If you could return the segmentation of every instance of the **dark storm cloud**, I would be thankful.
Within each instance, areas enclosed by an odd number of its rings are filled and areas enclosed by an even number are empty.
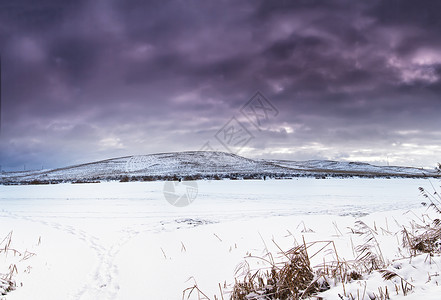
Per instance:
[[[218,131],[231,117],[236,116],[251,129],[256,138],[242,152],[246,156],[298,159],[318,158],[359,160],[385,163],[386,157],[397,164],[434,165],[441,154],[440,142],[441,43],[439,11],[441,4],[434,1],[192,1],[46,1],[17,1],[0,3],[0,46],[2,63],[2,127],[0,151],[3,167],[16,168],[25,164],[36,167],[40,165],[54,166],[123,155],[198,149]],[[240,115],[239,109],[257,90],[262,91],[281,112],[270,123],[270,128],[258,131]]]

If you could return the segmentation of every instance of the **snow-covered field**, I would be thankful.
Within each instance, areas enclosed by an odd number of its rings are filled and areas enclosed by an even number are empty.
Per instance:
[[[402,257],[398,249],[398,235],[393,235],[402,229],[399,225],[421,216],[425,211],[420,204],[424,200],[418,190],[419,185],[432,191],[431,181],[422,179],[327,179],[299,178],[291,180],[198,181],[198,196],[191,205],[181,208],[172,206],[163,197],[163,182],[149,182],[41,185],[33,186],[0,186],[0,241],[12,230],[11,247],[23,253],[36,253],[27,257],[0,254],[0,273],[7,273],[11,264],[18,266],[14,276],[18,286],[16,290],[6,294],[7,299],[181,299],[185,289],[195,284],[212,299],[221,297],[220,287],[226,300],[235,276],[235,268],[249,255],[263,256],[268,251],[278,254],[277,246],[287,250],[304,237],[306,241],[334,240],[339,256],[349,260],[354,256],[352,245],[354,238],[349,232],[355,221],[360,219],[377,230],[382,252],[388,261]],[[421,276],[408,280],[426,287],[416,289],[404,299],[438,299],[441,292],[437,282],[440,269],[436,267],[441,261],[435,257],[433,266],[421,261]],[[366,289],[360,284],[360,292],[372,290],[378,293],[378,284],[387,284],[372,273]],[[338,299],[342,288],[338,285],[325,293],[328,299]],[[353,285],[346,287],[356,294],[357,287]],[[407,262],[399,261],[405,271]],[[190,298],[198,299],[195,291]]]

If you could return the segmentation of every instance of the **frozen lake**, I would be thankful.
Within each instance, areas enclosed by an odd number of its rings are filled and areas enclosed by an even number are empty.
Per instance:
[[[301,179],[283,180],[198,181],[198,193],[195,201],[186,207],[174,207],[165,200],[163,193],[164,182],[144,182],[122,183],[112,182],[96,184],[72,184],[17,186],[0,186],[0,208],[4,215],[9,213],[18,217],[28,217],[46,219],[69,219],[92,220],[111,219],[124,224],[151,221],[164,221],[176,218],[201,218],[212,221],[221,221],[227,219],[238,219],[268,216],[317,214],[357,215],[380,211],[418,207],[423,199],[417,188],[421,186],[431,190],[430,181],[425,179],[325,179],[299,178]]]
[[[261,244],[260,233],[270,239],[274,235],[285,236],[287,231],[301,234],[298,224],[303,220],[310,228],[315,224],[337,220],[343,224],[350,224],[357,218],[369,214],[420,208],[423,198],[417,188],[421,186],[431,190],[431,181],[422,179],[324,179],[301,178],[289,180],[198,181],[197,198],[188,206],[180,208],[173,206],[165,200],[163,193],[164,182],[151,182],[41,185],[27,186],[0,186],[0,238],[12,230],[19,245],[38,253],[32,260],[32,273],[18,273],[18,279],[25,285],[9,295],[7,299],[181,299],[183,289],[193,284],[187,278],[198,278],[198,283],[206,286],[209,291],[218,289],[217,282],[232,279],[235,266],[250,249],[254,249]],[[205,260],[207,253],[217,259]],[[213,269],[207,270],[207,264],[213,265]],[[149,289],[145,289],[146,281],[150,283]],[[41,289],[45,291],[44,295],[38,294]],[[291,238],[286,245],[292,243]]]

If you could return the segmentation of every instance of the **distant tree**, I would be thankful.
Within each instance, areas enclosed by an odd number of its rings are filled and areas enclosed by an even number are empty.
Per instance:
[[[120,182],[129,182],[130,178],[127,176],[123,176],[120,180]]]

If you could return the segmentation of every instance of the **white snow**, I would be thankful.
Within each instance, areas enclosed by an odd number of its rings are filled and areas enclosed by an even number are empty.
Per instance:
[[[162,192],[164,182],[149,182],[41,185],[33,186],[0,186],[0,240],[12,230],[12,247],[23,252],[28,251],[37,254],[23,261],[0,253],[0,274],[13,262],[17,265],[18,272],[15,276],[18,288],[3,297],[10,300],[17,299],[181,299],[183,290],[197,283],[198,287],[212,299],[214,294],[220,297],[219,286],[220,282],[226,300],[235,276],[235,268],[249,255],[263,256],[267,250],[277,254],[278,250],[272,239],[283,249],[289,249],[304,237],[306,241],[331,240],[335,242],[339,256],[349,260],[353,258],[351,239],[356,240],[349,232],[355,221],[360,219],[370,226],[376,226],[382,252],[388,261],[401,258],[398,248],[397,235],[384,233],[380,228],[396,233],[402,229],[398,224],[407,224],[425,211],[420,204],[424,200],[417,189],[420,185],[431,191],[431,181],[422,179],[326,179],[301,178],[292,180],[198,181],[198,197],[191,205],[181,208],[171,206],[164,198]],[[434,256],[432,266],[424,261],[424,257],[417,257],[411,267],[406,260],[400,260],[403,273],[417,288],[403,299],[436,299],[441,290],[438,286],[440,259]],[[368,289],[377,292],[378,287],[394,286],[373,273],[367,278]],[[340,284],[323,294],[326,299],[340,299],[337,294],[343,292]],[[347,291],[355,291],[365,280],[346,287]],[[390,293],[392,299],[400,299],[403,294]],[[330,257],[316,257],[318,264]],[[412,266],[418,266],[418,273],[412,273]],[[195,291],[190,299],[198,299]],[[257,266],[263,263],[256,261]]]

